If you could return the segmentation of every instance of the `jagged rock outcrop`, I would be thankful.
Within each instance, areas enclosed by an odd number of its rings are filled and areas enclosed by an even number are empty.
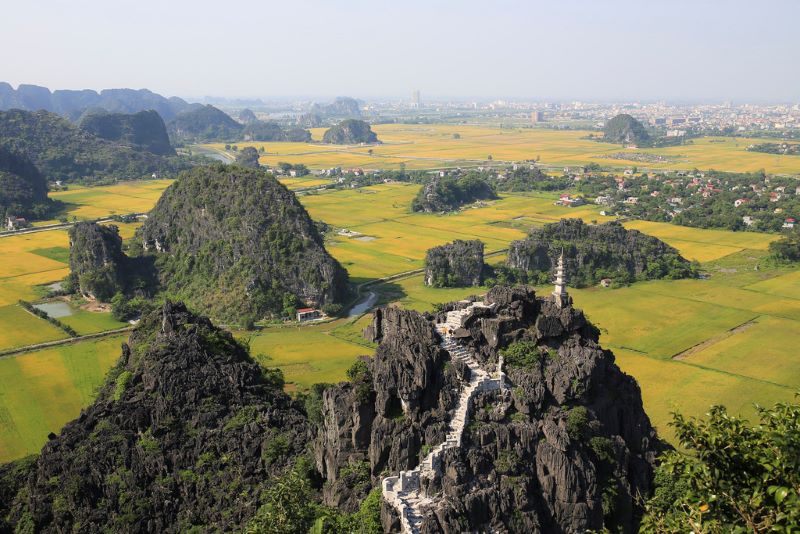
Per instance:
[[[26,217],[41,217],[50,210],[52,204],[47,195],[48,190],[46,180],[29,158],[4,147],[0,145],[0,218],[7,216]]]
[[[344,302],[349,292],[347,273],[325,250],[323,239],[306,211],[293,194],[270,174],[260,170],[217,164],[183,173],[164,193],[136,235],[146,254],[154,254],[162,288],[216,319],[238,321],[249,318],[256,320],[292,305],[321,305]]]
[[[376,134],[371,129],[369,124],[365,121],[353,119],[347,119],[328,129],[323,135],[322,142],[332,144],[359,144],[363,143],[367,144],[379,142]]]
[[[213,326],[208,320],[191,314],[182,304],[168,303],[145,318],[123,347],[122,355],[93,404],[45,445],[35,462],[22,462],[0,467],[0,479],[10,485],[1,491],[0,519],[7,516],[7,528],[22,532],[148,532],[241,531],[258,506],[260,496],[277,474],[305,451],[309,429],[302,408],[282,391],[282,382],[266,379],[261,369],[232,335]]]
[[[150,110],[132,114],[114,113],[89,113],[80,121],[80,128],[100,138],[143,149],[158,155],[175,155],[175,151],[170,144],[164,121],[156,111]]]
[[[480,286],[482,282],[482,275],[484,268],[484,244],[478,240],[456,240],[451,243],[429,249],[426,254],[424,280],[426,285],[438,287],[457,287]]]
[[[598,331],[573,307],[560,308],[548,298],[537,298],[531,288],[497,286],[485,298],[486,307],[475,308],[452,335],[488,369],[494,368],[504,348],[522,346],[536,352],[530,360],[509,360],[506,366],[509,388],[476,393],[461,445],[444,451],[440,476],[428,482],[427,491],[436,497],[435,504],[424,510],[420,532],[502,531],[571,533],[608,528],[612,531],[635,532],[642,512],[639,496],[650,494],[653,458],[663,447],[643,410],[637,382],[616,367],[613,354],[598,346]],[[330,504],[350,506],[366,488],[349,488],[340,476],[352,462],[368,462],[374,486],[385,476],[416,467],[429,449],[444,441],[449,419],[470,372],[442,348],[433,324],[451,310],[467,306],[469,302],[447,304],[437,316],[390,308],[379,309],[365,335],[380,344],[361,382],[326,389],[322,425],[315,446],[318,467],[329,484],[336,485],[336,495],[324,495]],[[384,530],[397,531],[401,526],[395,510],[385,503],[383,509]]]
[[[563,249],[566,271],[571,286],[581,287],[595,284],[605,277],[623,283],[631,282],[640,279],[683,278],[695,276],[689,261],[682,257],[676,249],[655,237],[644,234],[636,230],[627,230],[618,221],[589,226],[579,219],[562,219],[557,223],[547,224],[539,228],[533,228],[526,239],[512,242],[509,248],[507,264],[513,269],[532,274],[541,273],[546,279],[552,272]]]
[[[83,295],[105,301],[109,300],[114,294],[123,289],[126,258],[122,250],[122,241],[117,227],[113,225],[102,225],[92,222],[78,222],[69,229],[70,249],[69,263],[73,281]]]

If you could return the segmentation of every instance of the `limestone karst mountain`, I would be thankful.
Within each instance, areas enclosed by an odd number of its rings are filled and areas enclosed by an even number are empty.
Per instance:
[[[289,306],[342,304],[349,294],[348,274],[326,250],[323,239],[307,212],[292,192],[265,171],[219,164],[195,169],[182,174],[164,193],[137,234],[137,245],[156,258],[156,266],[162,289],[185,300],[190,306],[216,319],[227,321],[256,320],[273,313],[279,314]]]
[[[282,391],[283,381],[265,373],[230,334],[213,326],[208,320],[190,313],[183,305],[168,303],[145,318],[122,349],[122,354],[93,403],[46,444],[37,458],[0,467],[0,531],[26,532],[175,532],[204,531],[209,528],[241,531],[257,509],[260,495],[279,473],[304,451],[310,433],[302,407]]]

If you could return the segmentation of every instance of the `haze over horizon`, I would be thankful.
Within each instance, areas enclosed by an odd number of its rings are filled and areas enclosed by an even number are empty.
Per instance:
[[[208,95],[223,97],[317,97],[347,95],[363,98],[408,98],[412,90],[420,89],[424,98],[579,100],[636,100],[778,102],[800,102],[800,35],[794,26],[800,18],[800,3],[790,0],[769,0],[759,3],[676,0],[669,2],[567,0],[559,3],[500,0],[489,5],[474,0],[385,3],[344,0],[334,3],[314,0],[292,3],[246,1],[223,5],[205,0],[168,2],[121,0],[112,9],[98,0],[51,0],[46,8],[37,3],[15,3],[4,8],[0,26],[0,47],[18,52],[0,56],[0,79],[16,86],[24,82],[58,89],[147,88],[159,93],[195,99]]]

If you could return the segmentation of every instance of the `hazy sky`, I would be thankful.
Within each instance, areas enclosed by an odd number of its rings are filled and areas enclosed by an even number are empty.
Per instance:
[[[304,96],[407,97],[416,88],[429,97],[625,100],[640,99],[766,101],[800,101],[800,0],[545,0],[393,0],[289,0],[285,1],[163,0],[2,0],[0,7],[0,80],[59,88],[146,87],[163,94],[185,96]]]

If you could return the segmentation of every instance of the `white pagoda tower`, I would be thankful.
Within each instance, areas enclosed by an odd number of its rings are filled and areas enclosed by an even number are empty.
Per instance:
[[[564,253],[562,249],[557,265],[555,281],[555,287],[552,293],[554,297],[555,302],[559,308],[569,305],[570,299],[566,287],[566,278],[564,270]]]

